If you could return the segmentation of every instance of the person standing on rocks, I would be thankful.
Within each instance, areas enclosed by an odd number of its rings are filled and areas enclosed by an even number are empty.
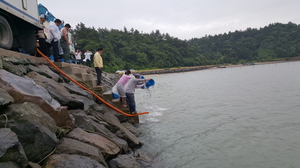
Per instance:
[[[61,25],[61,21],[60,19],[56,19],[55,21],[50,23],[49,30],[49,37],[50,35],[49,40],[51,41],[51,45],[53,50],[54,60],[56,62],[62,62],[59,59],[59,49],[58,45],[59,45],[58,43],[61,37],[61,32],[60,32],[58,27]]]
[[[121,99],[122,105],[123,108],[127,108],[128,107],[126,101],[125,86],[125,85],[132,77],[130,76],[131,72],[130,70],[126,70],[125,74],[118,80],[117,85],[117,90],[119,95]]]
[[[134,95],[135,89],[137,87],[138,83],[142,82],[145,83],[145,82],[151,80],[149,79],[140,79],[140,74],[134,74],[135,78],[130,79],[128,82],[126,89],[126,96],[128,103],[127,101],[129,108],[130,114],[133,114],[134,111],[136,111],[136,107]]]
[[[69,45],[71,44],[68,37],[68,31],[71,27],[70,24],[66,24],[64,27],[64,28],[61,29],[61,35],[60,44],[62,48],[63,52],[63,57],[65,62],[70,62],[70,50]]]
[[[103,48],[98,48],[96,53],[94,55],[94,64],[95,70],[97,74],[97,86],[103,86],[101,82],[102,72],[103,65],[103,61],[101,55],[103,51]]]
[[[85,59],[82,61],[86,62],[86,66],[90,67],[91,58],[92,52],[88,50],[87,50],[84,55],[85,55]]]
[[[76,64],[81,64],[81,55],[82,53],[78,48],[75,53]]]
[[[43,24],[46,20],[46,16],[47,15],[43,14],[39,16],[40,18],[40,22],[43,26],[44,29],[42,30],[38,30],[38,37],[39,45],[38,49],[45,55],[48,56],[47,51],[47,44],[46,40],[47,38],[44,32],[45,26]],[[38,54],[39,57],[42,55]]]

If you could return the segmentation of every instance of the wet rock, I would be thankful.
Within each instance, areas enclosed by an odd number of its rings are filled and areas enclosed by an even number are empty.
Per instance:
[[[0,88],[0,109],[2,109],[6,107],[12,103],[13,101],[14,103],[14,99],[10,96],[6,90]]]
[[[105,168],[105,166],[104,166],[95,160],[88,157],[77,155],[60,154],[57,154],[50,156],[47,161],[43,166],[45,168]]]
[[[107,158],[116,155],[120,152],[120,147],[115,143],[111,141],[103,135],[101,135],[94,133],[89,133],[80,128],[77,128],[73,130],[67,135],[68,138],[72,138],[77,140],[80,141],[87,143],[96,147],[100,150],[104,157]]]
[[[58,140],[57,139],[55,134],[56,126],[55,121],[46,113],[42,109],[36,105],[32,103],[26,102],[22,104],[13,104],[4,110],[4,112],[9,120],[7,122],[4,118],[0,118],[0,124],[3,128],[6,123],[8,128],[9,128],[18,135],[18,138],[23,147],[25,152],[28,159],[33,162],[37,162],[43,159],[47,155],[52,152],[55,147]]]
[[[139,136],[143,133],[140,131],[135,127],[131,124],[127,122],[125,122],[121,124],[123,125],[123,126],[136,136],[138,137]]]
[[[119,156],[115,158],[110,161],[109,160],[109,164],[110,168],[141,168],[140,164],[137,161],[132,155],[128,154],[129,155],[117,155]]]
[[[100,163],[101,163],[107,167],[107,163],[105,161],[103,156],[99,150],[99,149],[93,146],[76,140],[68,138],[63,138],[63,139],[59,141],[59,143],[55,152],[55,154],[72,154],[84,156],[89,157],[95,160],[96,160]]]
[[[27,167],[28,163],[28,161],[22,146],[18,139],[17,135],[13,132],[12,132],[10,128],[1,128],[0,131],[0,162],[9,162],[11,161],[17,163],[19,166],[24,168]]]
[[[138,138],[122,125],[116,116],[111,112],[113,110],[111,109],[107,109],[104,115],[104,120],[108,122],[110,124],[115,126],[119,128],[122,133],[120,137],[119,135],[119,138],[126,140],[129,146],[132,147],[137,147],[142,145],[143,144]],[[117,135],[118,137],[118,134]]]

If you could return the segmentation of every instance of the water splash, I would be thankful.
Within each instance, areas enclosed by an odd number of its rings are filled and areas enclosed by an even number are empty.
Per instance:
[[[155,94],[155,90],[154,86],[152,87],[147,89],[143,89],[143,92],[138,96],[142,96],[141,97],[139,100],[139,104],[137,105],[141,106],[141,108],[146,110],[150,112],[149,114],[145,115],[142,117],[140,117],[140,122],[145,123],[151,123],[160,122],[160,118],[163,114],[163,111],[169,110],[167,108],[159,107],[155,104],[153,98],[153,94]]]

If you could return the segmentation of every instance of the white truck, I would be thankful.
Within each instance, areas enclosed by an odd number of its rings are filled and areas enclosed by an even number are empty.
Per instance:
[[[37,0],[0,0],[0,48],[15,50],[22,49],[24,53],[35,54],[36,52],[36,36],[37,31],[43,28],[39,20],[38,9],[37,4]]]

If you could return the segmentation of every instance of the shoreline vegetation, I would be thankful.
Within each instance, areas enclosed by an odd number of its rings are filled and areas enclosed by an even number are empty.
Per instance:
[[[247,66],[263,65],[268,64],[272,64],[283,63],[300,61],[300,57],[296,57],[298,58],[288,59],[282,59],[270,61],[263,62],[247,63],[240,64],[214,65],[198,66],[188,67],[170,68],[162,69],[144,70],[136,70],[135,72],[140,74],[143,75],[151,75],[160,74],[175,73],[186,72],[190,71],[207,70],[217,69],[226,68],[231,68]]]

